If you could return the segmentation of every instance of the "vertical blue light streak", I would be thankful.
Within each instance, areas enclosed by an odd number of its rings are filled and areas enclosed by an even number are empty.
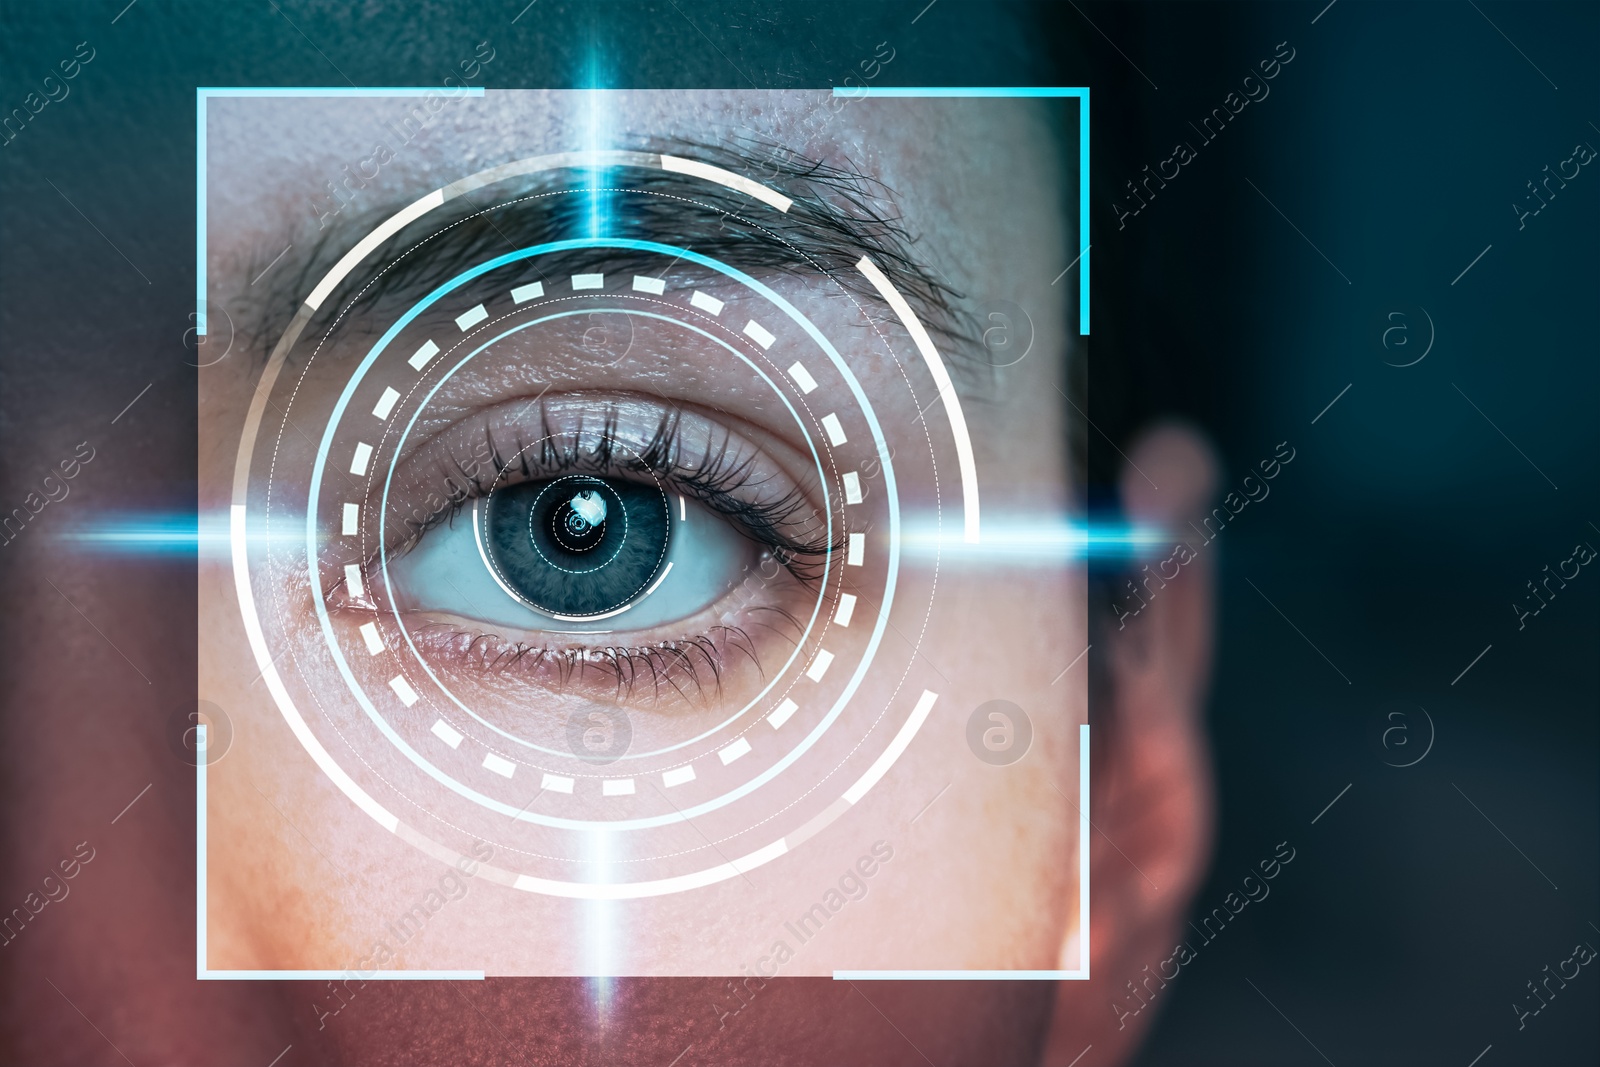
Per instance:
[[[617,901],[602,899],[584,899],[579,905],[583,909],[582,936],[582,954],[584,971],[589,975],[590,998],[597,1015],[602,1021],[609,1006],[618,967],[615,956],[618,916]],[[610,882],[614,858],[612,853],[616,845],[615,834],[604,830],[590,830],[583,833],[584,864],[586,881],[603,884]]]
[[[584,150],[595,152],[613,148],[614,126],[612,107],[612,94],[607,90],[597,48],[590,48],[581,105],[581,131]],[[592,239],[610,236],[611,214],[610,172],[608,167],[597,165],[588,169],[585,183],[588,209],[587,236]]]

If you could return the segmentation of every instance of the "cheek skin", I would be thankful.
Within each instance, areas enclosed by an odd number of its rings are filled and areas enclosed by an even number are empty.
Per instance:
[[[904,683],[940,693],[935,710],[895,769],[856,808],[796,852],[737,879],[688,894],[632,902],[610,914],[628,954],[625,974],[738,974],[788,936],[783,925],[800,917],[879,840],[896,853],[868,882],[866,897],[847,906],[783,968],[784,975],[829,975],[835,967],[1053,967],[1075,909],[1075,814],[1062,794],[1076,797],[1076,728],[1085,718],[1081,670],[1051,684],[1084,643],[1082,584],[1076,572],[1061,568],[989,567],[944,563],[923,642],[925,654]],[[431,889],[444,868],[378,828],[325,779],[290,733],[256,672],[238,620],[230,567],[220,560],[202,568],[201,693],[229,711],[236,730],[233,750],[211,771],[211,967],[344,968],[367,954],[385,926]],[[490,974],[582,971],[585,906],[477,882],[405,947],[394,966],[483,968]],[[992,516],[1060,492],[1057,460],[1016,447],[997,447],[990,426],[975,423]],[[1007,768],[980,763],[966,747],[967,717],[992,698],[1011,700],[1028,712],[1035,736],[1027,756]],[[892,678],[871,675],[855,699],[865,706],[894,705],[899,671]],[[309,621],[296,643],[311,663],[322,639]],[[401,771],[404,757],[385,752],[367,758]],[[319,683],[329,692],[344,692],[331,668]]]
[[[931,724],[938,731],[917,743],[928,746],[899,788],[925,790],[909,808],[912,815],[948,780],[950,787],[907,834],[909,862],[899,870],[906,899],[927,900],[944,925],[939,935],[962,947],[966,967],[1052,969],[1075,908],[1075,815],[1063,794],[1076,798],[1077,725],[1084,720],[1086,706],[1069,678],[1050,686],[1062,665],[1038,647],[1038,634],[1057,634],[1065,644],[1082,643],[1072,612],[1071,582],[991,575],[953,585],[935,647],[941,648],[940,669],[952,681]],[[998,768],[979,761],[967,747],[967,719],[978,706],[996,698],[1012,701],[1028,715],[1034,733],[1031,747],[1019,762]],[[953,967],[938,938],[928,938],[921,967]],[[935,894],[917,890],[918,883],[938,887]]]
[[[946,564],[940,573],[936,600],[906,687],[924,686],[940,693],[936,709],[890,775],[855,808],[795,853],[734,880],[694,892],[628,903],[607,918],[626,947],[625,974],[738,974],[788,936],[784,924],[798,919],[879,840],[896,853],[867,884],[867,895],[843,908],[782,972],[828,976],[834,968],[1052,968],[1075,910],[1075,820],[1063,793],[1076,797],[1076,725],[1084,720],[1080,672],[1050,684],[1084,641],[1081,585],[1070,572]],[[229,567],[221,561],[204,568],[201,691],[234,717],[235,746],[211,772],[211,967],[344,968],[365,956],[390,922],[431,889],[444,868],[378,828],[326,780],[292,736],[256,672],[240,630]],[[478,882],[407,944],[394,966],[482,968],[491,974],[582,972],[587,906]],[[992,698],[1011,700],[1028,712],[1035,735],[1022,761],[1003,768],[982,763],[966,748],[967,717]],[[854,699],[867,707],[896,705],[899,673],[871,676]],[[315,663],[322,639],[309,621],[295,641],[303,662]],[[388,751],[365,754],[377,770],[405,771],[404,757]],[[1004,487],[993,480],[995,506],[1030,495],[1026,484]],[[344,682],[328,668],[317,683],[324,692],[342,693]]]
[[[1062,793],[1075,796],[1076,725],[1084,716],[1069,680],[1049,685],[1059,666],[1017,638],[1028,634],[1081,632],[1070,612],[1072,581],[1041,582],[1037,579],[952,578],[945,583],[927,641],[950,684],[927,671],[926,684],[942,689],[938,706],[894,771],[858,807],[796,853],[736,880],[687,894],[630,903],[614,920],[627,943],[630,974],[736,974],[786,936],[782,923],[802,916],[877,841],[887,841],[895,853],[867,882],[867,895],[843,909],[783,973],[828,975],[835,967],[1052,967],[1074,903],[1074,820]],[[388,923],[431,889],[444,869],[375,826],[326,780],[295,741],[260,683],[248,684],[236,665],[250,658],[242,639],[220,637],[204,649],[201,684],[233,717],[235,743],[210,774],[211,967],[347,967],[366,954]],[[400,966],[485,968],[491,974],[581,967],[584,906],[479,883],[405,947]],[[1027,710],[1035,733],[1028,755],[1008,768],[982,764],[966,749],[966,719],[974,707],[999,696]],[[205,633],[237,634],[231,597],[210,595]],[[866,684],[856,699],[888,702],[892,682]],[[206,580],[212,595],[228,574],[214,567]]]

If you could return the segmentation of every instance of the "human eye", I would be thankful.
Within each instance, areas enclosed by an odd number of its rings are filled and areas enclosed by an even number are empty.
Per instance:
[[[584,235],[597,195],[541,156],[534,186],[500,188],[488,209],[473,195],[423,197],[312,273],[256,387],[235,460],[230,535],[235,593],[256,667],[300,743],[348,796],[392,831],[463,854],[475,834],[517,855],[499,875],[515,887],[559,896],[600,894],[574,864],[599,832],[638,834],[638,859],[615,893],[653,896],[739,876],[746,852],[764,862],[849,809],[905,749],[939,696],[921,683],[938,569],[900,556],[901,502],[957,537],[977,537],[976,473],[957,395],[911,305],[938,310],[946,290],[913,267],[903,236],[884,218],[802,203],[717,166],[661,155],[615,153],[610,225]],[[729,835],[708,843],[687,821],[715,812]]]
[[[508,400],[455,421],[397,464],[379,530],[364,531],[377,550],[362,562],[364,596],[354,597],[342,581],[340,609],[409,643],[430,662],[558,690],[578,689],[656,708],[712,698],[732,672],[761,673],[774,651],[790,652],[819,593],[831,548],[828,525],[792,463],[772,455],[782,447],[770,439],[764,447],[716,415],[654,397],[589,392]]]

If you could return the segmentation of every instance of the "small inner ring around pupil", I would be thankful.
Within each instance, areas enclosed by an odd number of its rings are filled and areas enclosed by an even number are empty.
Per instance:
[[[583,617],[616,611],[644,592],[662,570],[671,538],[671,510],[662,486],[581,474],[565,474],[552,479],[515,484],[492,491],[482,512],[482,546],[486,562],[508,593],[536,610],[562,617]]]
[[[551,513],[551,530],[553,539],[565,550],[575,553],[584,553],[592,550],[604,541],[608,506],[604,496],[592,489],[583,489],[556,507]]]

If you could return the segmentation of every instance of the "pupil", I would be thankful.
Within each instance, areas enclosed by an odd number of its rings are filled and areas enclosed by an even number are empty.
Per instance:
[[[560,547],[574,554],[588,553],[606,540],[607,501],[602,493],[593,489],[585,489],[577,492],[557,505],[550,517],[550,530],[554,540]]]
[[[671,509],[659,486],[573,474],[544,481],[521,483],[491,492],[484,513],[483,542],[498,577],[520,598],[536,609],[561,616],[587,616],[618,610],[648,587],[664,566],[671,525]]]

